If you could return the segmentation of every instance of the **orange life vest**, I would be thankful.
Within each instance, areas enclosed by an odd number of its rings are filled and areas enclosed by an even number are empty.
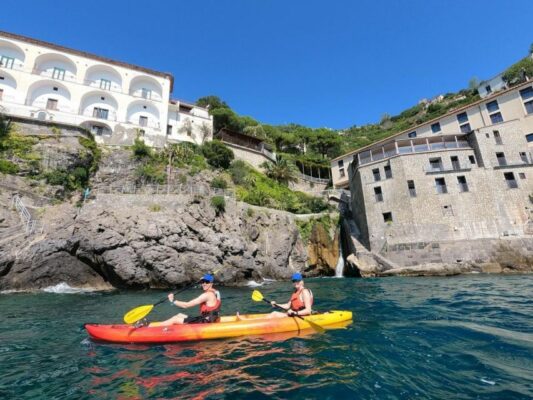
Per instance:
[[[305,309],[305,304],[303,300],[303,296],[302,294],[303,290],[308,290],[310,295],[311,301],[311,306],[312,306],[314,298],[312,293],[310,289],[304,288],[303,288],[296,291],[291,295],[290,302],[290,309],[294,311],[299,311]]]
[[[218,312],[220,310],[221,306],[221,299],[219,291],[213,289],[209,289],[206,291],[214,293],[216,297],[216,304],[213,306],[208,306],[206,302],[200,304],[200,313],[203,314]]]

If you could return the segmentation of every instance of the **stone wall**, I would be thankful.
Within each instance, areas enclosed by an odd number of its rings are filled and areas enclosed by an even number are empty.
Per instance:
[[[272,162],[272,160],[262,153],[245,147],[226,142],[223,143],[232,150],[236,159],[242,160],[250,163],[253,167],[257,169],[262,170],[260,166],[263,162]]]

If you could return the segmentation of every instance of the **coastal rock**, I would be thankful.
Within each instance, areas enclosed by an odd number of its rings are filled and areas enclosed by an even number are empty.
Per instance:
[[[429,263],[428,264],[406,267],[399,267],[380,272],[378,276],[452,276],[471,271],[471,267],[466,264],[451,264]]]
[[[330,235],[326,230],[323,225],[318,223],[313,225],[307,248],[309,268],[317,269],[324,275],[334,275],[336,266],[339,258],[339,232],[335,232],[332,239]]]

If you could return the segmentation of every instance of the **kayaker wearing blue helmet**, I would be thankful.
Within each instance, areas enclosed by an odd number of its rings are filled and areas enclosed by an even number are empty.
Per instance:
[[[180,313],[164,321],[150,324],[150,326],[167,326],[177,324],[202,323],[209,323],[216,322],[219,318],[219,313],[221,306],[221,299],[219,291],[213,288],[214,277],[210,274],[205,274],[200,281],[202,287],[203,293],[194,299],[186,302],[177,300],[174,299],[174,294],[169,294],[168,297],[169,301],[174,305],[181,308],[188,308],[200,305],[200,315],[190,317],[185,314]]]
[[[287,310],[287,312],[274,311],[269,314],[268,318],[279,318],[296,315],[303,316],[312,314],[312,307],[314,299],[311,290],[304,287],[303,276],[299,273],[294,273],[291,278],[294,286],[294,291],[288,303],[279,304],[274,301],[271,302],[272,306],[276,306],[281,307]],[[237,319],[242,320],[249,319],[242,316],[237,313]]]

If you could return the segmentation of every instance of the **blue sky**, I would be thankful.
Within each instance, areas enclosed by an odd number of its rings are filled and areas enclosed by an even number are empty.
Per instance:
[[[383,113],[395,114],[417,103],[419,99],[465,88],[472,77],[489,78],[526,55],[533,38],[531,23],[533,1],[520,0],[498,1],[486,0],[452,1],[415,0],[409,1],[350,1],[280,0],[126,1],[56,2],[46,1],[2,0],[0,30],[21,34],[170,73],[175,76],[174,97],[193,101],[202,96],[213,94],[222,97],[239,114],[251,116],[265,123],[279,124],[292,122],[314,127],[342,128],[377,121]]]

